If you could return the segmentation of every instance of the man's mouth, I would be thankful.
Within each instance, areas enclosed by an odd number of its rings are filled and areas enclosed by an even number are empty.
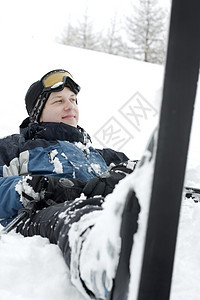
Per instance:
[[[70,114],[68,115],[66,115],[61,118],[63,119],[71,119],[75,118],[75,116]]]

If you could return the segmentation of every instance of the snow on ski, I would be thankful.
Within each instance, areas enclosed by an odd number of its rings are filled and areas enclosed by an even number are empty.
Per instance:
[[[132,190],[130,190],[127,195],[125,206],[122,217],[122,221],[120,233],[122,240],[122,244],[120,257],[116,275],[114,282],[114,286],[111,295],[111,299],[116,300],[126,300],[128,296],[128,289],[130,276],[129,263],[133,242],[133,237],[136,232],[138,227],[137,222],[138,214],[140,211],[140,207],[135,192]]]
[[[193,113],[193,108],[195,100],[199,72],[200,50],[200,4],[199,0],[172,0],[171,17],[168,46],[163,93],[163,98],[160,118],[155,166],[150,206],[149,216],[147,225],[146,240],[138,296],[138,300],[169,300],[177,233],[184,179]]]

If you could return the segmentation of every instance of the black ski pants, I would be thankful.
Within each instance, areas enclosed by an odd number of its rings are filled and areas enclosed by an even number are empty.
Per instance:
[[[71,251],[69,244],[68,233],[71,226],[74,222],[78,222],[82,216],[91,212],[98,210],[102,210],[102,204],[104,200],[102,197],[93,197],[95,198],[72,200],[74,201],[69,201],[59,204],[54,205],[36,212],[26,221],[19,224],[16,231],[20,233],[26,237],[30,237],[36,235],[48,238],[51,243],[58,245],[61,250],[63,254],[64,260],[70,269],[70,265]]]

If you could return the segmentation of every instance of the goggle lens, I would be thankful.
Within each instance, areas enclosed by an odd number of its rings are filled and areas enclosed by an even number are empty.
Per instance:
[[[65,85],[66,86],[69,86],[76,95],[80,90],[80,87],[74,80],[71,74],[68,72],[64,70],[55,70],[45,75],[41,80],[43,84],[44,88],[44,91],[49,91],[63,89]]]
[[[65,71],[57,71],[50,73],[45,76],[42,80],[43,84],[45,88],[54,86],[56,84],[60,82],[63,82],[63,77],[68,76],[66,77],[70,77],[73,80],[72,76],[67,72]]]

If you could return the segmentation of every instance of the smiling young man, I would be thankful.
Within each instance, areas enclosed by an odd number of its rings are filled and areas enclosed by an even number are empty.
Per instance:
[[[0,140],[0,222],[4,227],[15,217],[22,208],[29,211],[30,215],[26,222],[21,222],[17,227],[17,231],[26,236],[40,235],[47,238],[53,243],[58,244],[69,267],[72,281],[81,292],[86,296],[106,298],[107,292],[101,279],[98,282],[98,291],[96,291],[96,282],[85,283],[79,272],[79,262],[81,246],[85,239],[85,232],[89,232],[96,222],[98,215],[103,211],[102,204],[106,195],[112,192],[116,184],[134,169],[135,163],[127,163],[128,159],[125,154],[109,149],[98,150],[92,147],[90,138],[86,131],[78,125],[79,115],[77,98],[80,88],[68,71],[60,69],[49,72],[30,86],[25,97],[25,102],[29,117],[24,120],[20,127],[20,133],[9,136]],[[76,238],[72,234],[72,241],[70,231],[74,224],[79,224],[79,233]],[[79,198],[84,193],[84,200]],[[102,278],[100,270],[98,278]]]
[[[61,122],[72,126],[77,127],[79,116],[79,112],[77,102],[77,95],[73,92],[67,87],[63,87],[65,88],[61,91],[51,93],[44,107],[40,118],[40,122],[56,122],[61,123]]]

